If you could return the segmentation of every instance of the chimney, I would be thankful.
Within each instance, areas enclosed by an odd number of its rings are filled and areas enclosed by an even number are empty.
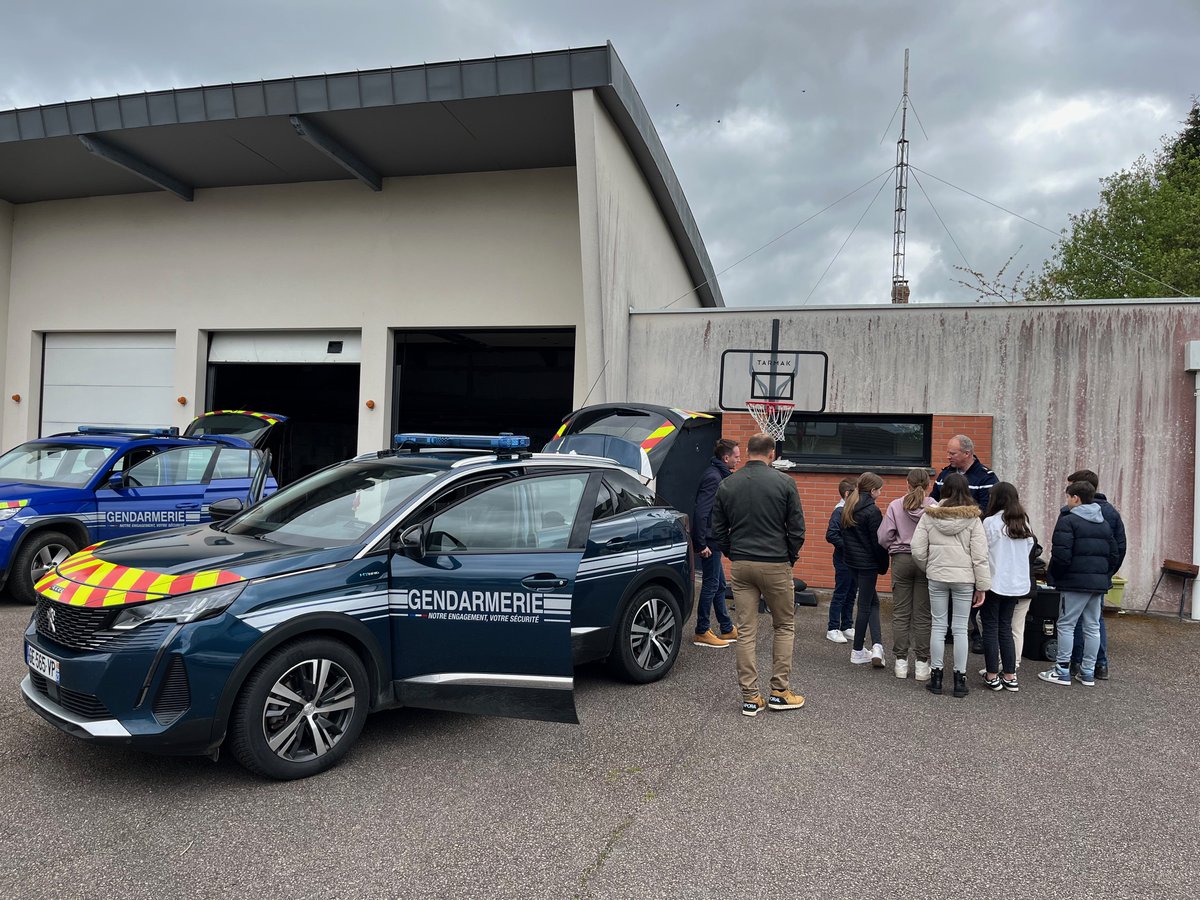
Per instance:
[[[891,304],[909,304],[910,290],[907,281],[893,282],[891,293]]]

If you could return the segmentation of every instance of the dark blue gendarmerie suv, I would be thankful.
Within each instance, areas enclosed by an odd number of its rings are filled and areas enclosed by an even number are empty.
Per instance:
[[[637,683],[664,677],[676,659],[692,596],[692,563],[684,514],[663,505],[635,472],[607,458],[527,452],[527,438],[397,435],[397,449],[363,456],[326,468],[237,513],[238,500],[213,504],[218,522],[96,544],[60,563],[36,585],[40,596],[25,638],[28,675],[21,685],[26,701],[42,717],[76,737],[166,753],[215,755],[224,744],[244,766],[265,777],[288,779],[313,775],[336,763],[356,739],[369,711],[406,706],[574,722],[573,665],[605,658],[617,675]]]

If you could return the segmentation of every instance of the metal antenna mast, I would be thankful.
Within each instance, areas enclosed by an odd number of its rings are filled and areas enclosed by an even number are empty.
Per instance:
[[[901,134],[897,144],[895,184],[895,193],[896,203],[894,221],[894,237],[891,300],[892,304],[908,304],[910,291],[905,274],[906,215],[908,184],[908,155],[909,143],[906,138],[906,119],[909,102],[908,85],[909,63],[909,51],[906,47],[904,55],[904,72],[903,91],[901,103]]]

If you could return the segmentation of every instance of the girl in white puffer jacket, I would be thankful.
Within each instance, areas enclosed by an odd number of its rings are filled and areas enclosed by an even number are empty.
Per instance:
[[[978,507],[971,496],[966,478],[956,473],[947,476],[943,484],[941,503],[925,510],[918,523],[911,544],[913,560],[928,576],[932,621],[930,644],[931,678],[926,688],[937,695],[942,693],[942,673],[946,628],[952,605],[952,629],[954,640],[954,697],[965,697],[968,692],[965,678],[968,653],[967,622],[971,606],[981,606],[992,581],[988,564],[988,546]]]

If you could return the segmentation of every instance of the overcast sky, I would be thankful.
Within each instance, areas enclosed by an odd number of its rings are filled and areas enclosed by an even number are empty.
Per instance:
[[[901,97],[904,49],[910,48],[910,95],[925,132],[909,114],[910,163],[923,171],[910,178],[906,265],[914,302],[974,301],[978,295],[957,285],[964,264],[992,276],[1016,253],[1010,272],[1039,269],[1055,237],[934,179],[942,179],[1058,232],[1073,213],[1096,205],[1100,179],[1157,150],[1161,135],[1178,133],[1193,95],[1200,94],[1200,0],[1112,0],[959,2],[858,0],[728,0],[567,2],[348,0],[196,0],[192,3],[0,0],[0,107],[26,106],[147,90],[411,64],[614,43],[658,129],[718,272],[727,305],[800,305],[887,302],[891,280],[894,203],[893,175],[899,119],[887,126]],[[868,181],[869,186],[745,260],[737,262]]]

